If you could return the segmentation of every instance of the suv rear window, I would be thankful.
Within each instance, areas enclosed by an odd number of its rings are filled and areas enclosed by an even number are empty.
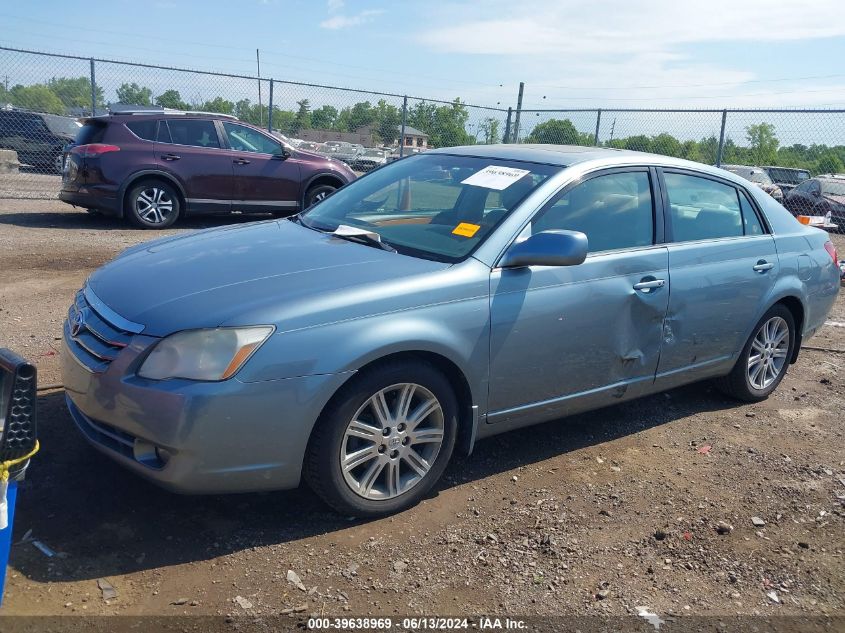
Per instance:
[[[219,148],[220,145],[215,125],[212,121],[192,119],[169,119],[168,125],[173,144],[196,146],[210,148]]]
[[[140,120],[126,123],[126,127],[136,136],[145,140],[151,141],[155,140],[158,120]]]
[[[77,134],[76,141],[77,145],[83,145],[95,143],[101,143],[103,140],[107,126],[104,122],[94,121],[87,121],[81,128]]]

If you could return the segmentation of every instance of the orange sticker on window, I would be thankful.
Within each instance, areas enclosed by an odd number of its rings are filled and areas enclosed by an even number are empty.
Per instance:
[[[452,232],[453,234],[463,236],[468,238],[473,237],[476,233],[481,227],[479,225],[468,223],[460,223]]]

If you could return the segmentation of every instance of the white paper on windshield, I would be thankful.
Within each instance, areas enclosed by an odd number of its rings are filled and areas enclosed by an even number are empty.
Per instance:
[[[487,188],[497,190],[503,190],[531,172],[529,170],[493,165],[488,166],[462,181],[463,184]]]
[[[381,236],[375,232],[360,228],[341,224],[333,231],[333,235],[354,237],[355,236],[367,236],[381,243]]]

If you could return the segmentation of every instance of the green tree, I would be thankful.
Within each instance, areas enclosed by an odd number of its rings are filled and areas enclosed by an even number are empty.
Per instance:
[[[52,92],[62,101],[66,108],[71,108],[78,107],[90,109],[91,103],[91,83],[89,77],[82,76],[77,78],[53,78],[48,81],[47,85]],[[97,86],[95,90],[95,99],[98,106],[104,105],[104,93],[102,87]]]
[[[179,91],[174,89],[168,89],[157,97],[156,96],[155,103],[162,107],[180,110],[187,110],[191,108],[185,102],[183,102]]]
[[[746,137],[750,145],[752,163],[758,165],[764,165],[773,163],[776,159],[779,142],[775,134],[775,129],[773,125],[769,123],[761,123],[746,127]]]
[[[119,86],[116,91],[118,103],[125,104],[147,106],[152,105],[152,92],[149,88],[140,86],[134,83],[124,83]]]
[[[45,84],[35,84],[30,86],[16,85],[10,91],[11,102],[16,106],[34,111],[46,113],[61,114],[65,114],[65,107],[61,100]]]
[[[483,142],[486,144],[492,144],[499,143],[501,139],[499,132],[500,121],[497,118],[489,117],[483,120],[479,125],[479,130],[484,136]]]
[[[235,111],[235,105],[233,102],[226,100],[221,97],[217,97],[211,100],[198,105],[197,108],[202,111],[215,113],[232,115]]]
[[[320,108],[311,112],[311,123],[313,128],[318,129],[330,129],[333,127],[338,116],[338,110],[331,106],[325,105]]]
[[[292,124],[291,131],[292,134],[297,134],[300,130],[312,127],[311,126],[311,122],[310,103],[308,99],[303,99],[297,102],[298,109]]]
[[[535,126],[531,132],[525,140],[528,143],[560,144],[577,145],[592,145],[592,134],[584,135],[577,130],[572,122],[568,119],[550,119]]]
[[[835,174],[836,173],[841,173],[845,171],[845,165],[837,155],[830,153],[819,159],[815,166],[814,172],[818,174],[825,173]]]
[[[651,139],[650,146],[652,152],[667,156],[678,157],[682,157],[683,149],[680,141],[673,136],[667,133],[662,133]]]
[[[387,103],[384,99],[378,101],[375,108],[375,132],[382,144],[387,145],[394,143],[399,135],[399,128],[401,124],[401,111],[397,107]]]

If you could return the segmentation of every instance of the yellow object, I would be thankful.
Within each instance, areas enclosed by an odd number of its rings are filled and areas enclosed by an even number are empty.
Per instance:
[[[466,237],[473,237],[476,233],[481,227],[479,225],[468,223],[461,223],[451,232],[456,235],[460,235]]]
[[[811,220],[809,216],[803,215],[798,215],[797,218],[800,223],[805,225],[809,225]]]
[[[22,457],[10,460],[0,463],[0,483],[8,482],[10,469],[14,466],[28,460],[32,457],[39,451],[40,447],[38,440],[36,440],[34,449],[28,454]]]

